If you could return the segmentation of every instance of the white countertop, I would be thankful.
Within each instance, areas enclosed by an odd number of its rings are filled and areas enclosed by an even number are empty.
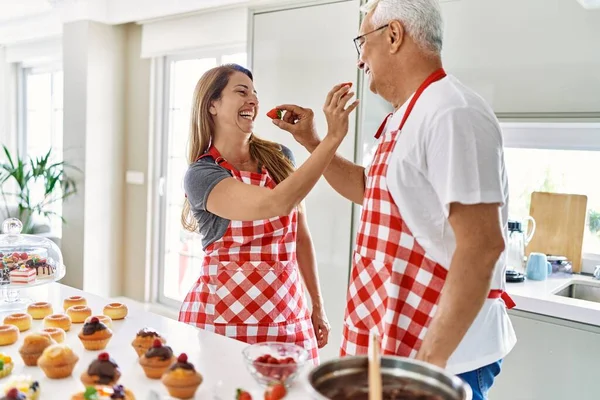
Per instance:
[[[600,286],[600,281],[592,279],[592,277],[580,275],[553,274],[548,279],[541,281],[526,280],[518,283],[506,282],[506,289],[516,303],[515,309],[592,325],[600,326],[600,303],[559,296],[554,293],[566,287],[572,282],[591,282]]]
[[[129,314],[125,320],[113,322],[113,336],[106,349],[119,365],[122,372],[120,383],[133,391],[138,400],[158,400],[150,394],[155,391],[161,400],[171,399],[160,380],[147,379],[137,361],[137,355],[131,346],[131,342],[140,328],[152,327],[163,335],[176,354],[185,352],[204,380],[196,393],[195,399],[214,399],[216,390],[227,395],[220,398],[224,400],[234,399],[236,387],[243,388],[251,393],[254,399],[262,399],[263,390],[254,380],[247,370],[241,354],[246,344],[187,325],[146,311],[136,303],[128,304]],[[593,325],[600,326],[600,304],[591,302],[563,297],[552,294],[574,281],[592,281],[600,285],[590,277],[574,275],[570,276],[553,276],[544,281],[527,281],[520,283],[506,283],[507,290],[517,304],[516,309]],[[30,375],[41,383],[41,399],[68,399],[73,394],[84,389],[79,377],[99,352],[85,350],[77,336],[82,324],[75,324],[67,334],[66,341],[80,358],[71,377],[59,380],[49,380],[38,367],[25,367],[18,351],[25,334],[43,329],[42,321],[33,320],[32,330],[21,333],[17,342],[13,345],[0,347],[0,351],[13,357],[15,366],[11,376],[23,374]],[[76,295],[85,296],[94,314],[101,314],[103,307],[111,301],[55,282],[47,285],[21,290],[21,297],[28,297],[34,301],[48,301],[53,305],[55,312],[61,312],[64,298]],[[306,366],[285,399],[308,399],[310,395],[306,389],[305,377],[310,369]],[[0,312],[0,318],[4,317],[9,312]],[[0,386],[4,385],[6,378],[0,380]]]
[[[144,311],[139,305],[126,303],[130,312],[125,320],[113,321],[113,336],[105,350],[113,357],[121,369],[122,375],[119,383],[132,390],[137,400],[162,400],[171,399],[161,381],[146,378],[131,343],[139,329],[151,326],[164,336],[176,355],[184,351],[204,379],[196,394],[195,399],[214,399],[215,387],[219,386],[221,391],[232,394],[222,400],[235,399],[235,391],[238,387],[246,389],[252,394],[254,399],[263,399],[263,391],[246,369],[241,352],[247,344],[195,328],[168,318]],[[20,334],[17,342],[13,345],[0,347],[0,352],[4,352],[13,358],[15,366],[11,376],[23,374],[30,375],[40,382],[42,400],[51,399],[69,400],[71,395],[84,389],[83,385],[80,381],[80,375],[100,352],[85,350],[77,336],[83,324],[74,324],[68,333],[65,341],[80,358],[70,378],[55,380],[47,379],[39,367],[29,367],[25,366],[18,352],[27,333],[43,329],[42,320],[34,320],[31,329]],[[62,312],[63,299],[70,296],[78,295],[85,296],[94,315],[102,314],[102,308],[111,301],[56,283],[22,290],[21,297],[28,297],[34,301],[48,301],[54,306],[54,312]],[[303,376],[299,376],[285,399],[309,399],[308,392],[300,388]],[[301,373],[305,376],[310,369],[306,366]],[[9,378],[0,379],[1,388]],[[150,396],[152,390],[158,393],[158,398]],[[3,319],[7,312],[1,312],[0,317]]]

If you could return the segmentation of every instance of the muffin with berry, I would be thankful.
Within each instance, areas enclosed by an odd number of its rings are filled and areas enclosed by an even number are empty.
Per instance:
[[[96,317],[92,317],[90,321],[84,324],[78,336],[86,350],[101,350],[105,349],[112,336],[112,330],[109,328]]]
[[[155,339],[152,347],[145,352],[145,354],[140,357],[139,362],[143,369],[146,376],[151,379],[160,379],[163,374],[176,360],[172,350],[169,346],[165,346],[159,339]]]
[[[134,349],[139,357],[143,356],[153,345],[156,339],[160,340],[163,345],[166,344],[166,340],[157,332],[151,328],[145,327],[137,332],[136,336],[131,344]]]
[[[103,352],[98,355],[96,360],[92,361],[88,367],[87,371],[84,371],[81,376],[81,381],[84,385],[89,386],[98,384],[103,385],[115,385],[121,377],[121,372],[119,367],[115,361],[110,356],[107,352]]]
[[[188,399],[192,398],[203,379],[201,375],[195,370],[194,365],[188,362],[187,354],[183,353],[178,357],[176,362],[162,375],[162,382],[171,396],[180,399]]]

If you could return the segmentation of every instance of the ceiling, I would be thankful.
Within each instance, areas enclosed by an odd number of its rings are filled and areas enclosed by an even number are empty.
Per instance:
[[[17,19],[45,13],[51,11],[52,9],[51,3],[47,0],[0,0],[0,21],[4,21],[13,19]]]

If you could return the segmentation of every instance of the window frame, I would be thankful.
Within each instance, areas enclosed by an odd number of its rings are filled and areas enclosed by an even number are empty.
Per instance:
[[[583,120],[578,122],[500,122],[505,148],[537,149],[548,150],[600,151],[600,117],[592,118],[588,121]],[[594,266],[600,264],[600,254],[583,252],[582,257],[582,265],[581,274],[593,274]]]
[[[167,202],[166,190],[169,186],[168,176],[170,108],[171,84],[171,66],[173,62],[203,58],[217,58],[217,65],[221,65],[222,57],[238,53],[247,53],[247,64],[249,60],[248,50],[245,44],[241,45],[224,46],[208,49],[172,54],[154,58],[154,64],[156,68],[155,83],[159,89],[155,94],[155,112],[157,116],[156,125],[158,127],[155,138],[156,147],[153,156],[155,167],[154,171],[156,184],[152,195],[156,202],[155,212],[153,216],[156,220],[152,222],[153,230],[153,257],[152,266],[153,276],[152,280],[151,301],[158,304],[174,309],[179,309],[183,303],[164,295],[164,271],[166,267],[164,261],[166,248]]]
[[[31,66],[23,63],[18,63],[16,70],[16,95],[17,128],[16,147],[17,153],[22,159],[28,155],[28,146],[27,101],[27,86],[28,76],[47,73],[51,74],[51,90],[53,90],[54,74],[64,72],[61,61],[49,63]],[[50,114],[51,118],[50,134],[54,138],[56,130],[54,109]],[[50,234],[60,239],[62,236],[62,229],[56,232],[53,228],[53,223],[50,223]],[[64,159],[64,143],[61,143],[61,159]],[[51,94],[51,104],[54,108],[54,94]],[[63,134],[64,132],[64,124],[63,126]],[[64,90],[64,87],[60,90]]]

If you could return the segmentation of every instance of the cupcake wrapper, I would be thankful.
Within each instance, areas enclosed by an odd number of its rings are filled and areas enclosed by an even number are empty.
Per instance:
[[[174,397],[178,399],[192,399],[199,385],[187,386],[169,386],[165,385],[170,396]]]
[[[170,366],[162,367],[154,367],[144,366],[142,367],[146,376],[151,379],[160,379],[164,373],[169,367]]]
[[[39,353],[21,354],[21,356],[26,366],[37,366],[37,362],[40,357],[42,353],[41,352]]]
[[[85,349],[88,350],[92,351],[101,350],[105,349],[107,345],[110,340],[110,338],[105,339],[95,340],[81,339],[81,341]]]
[[[69,377],[71,375],[76,363],[68,364],[58,366],[40,366],[47,378],[52,379],[60,379]]]
[[[144,347],[138,347],[134,346],[134,350],[135,350],[138,356],[139,357],[140,357],[145,354],[148,349]]]

